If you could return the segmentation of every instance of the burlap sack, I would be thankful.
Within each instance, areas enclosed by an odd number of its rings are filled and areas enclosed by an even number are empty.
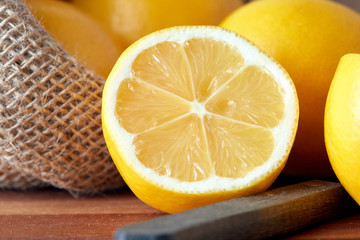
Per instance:
[[[124,184],[109,155],[102,134],[100,109],[102,89],[105,80],[84,67],[74,58],[70,56],[49,35],[20,0],[0,0],[0,188],[10,188],[25,189],[48,184],[74,192],[93,192],[118,188]]]

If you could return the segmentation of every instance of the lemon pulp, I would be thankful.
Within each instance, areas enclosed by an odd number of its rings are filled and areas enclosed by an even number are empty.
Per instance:
[[[275,141],[271,128],[276,127],[283,117],[285,107],[281,91],[273,76],[265,68],[246,64],[240,52],[227,44],[216,40],[203,38],[186,40],[183,44],[167,41],[159,43],[141,52],[132,63],[130,77],[122,81],[118,90],[115,114],[120,124],[125,130],[134,135],[133,142],[134,151],[139,161],[148,168],[152,169],[160,175],[172,177],[181,181],[192,182],[206,179],[213,175],[229,178],[244,177],[256,167],[261,165],[268,160],[273,151]]]

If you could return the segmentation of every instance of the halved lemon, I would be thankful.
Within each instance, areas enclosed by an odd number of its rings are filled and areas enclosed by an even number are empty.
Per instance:
[[[172,213],[220,201],[263,191],[269,187],[281,171],[285,164],[295,137],[298,120],[298,101],[294,84],[286,72],[281,66],[251,43],[235,33],[213,26],[197,26],[195,27],[175,27],[156,32],[141,39],[131,46],[121,55],[106,82],[103,94],[102,121],[105,139],[111,155],[120,173],[132,191],[143,201],[153,207],[163,211]]]

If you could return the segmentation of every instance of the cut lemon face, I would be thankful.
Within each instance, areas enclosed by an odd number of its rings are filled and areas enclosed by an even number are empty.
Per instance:
[[[298,101],[295,88],[291,80],[282,67],[252,44],[235,33],[217,27],[201,26],[197,27],[175,27],[156,32],[141,39],[126,50],[119,59],[106,82],[103,94],[102,120],[105,139],[111,155],[120,173],[130,188],[141,200],[157,209],[172,213],[232,198],[263,191],[269,187],[284,167],[295,136],[298,120]]]

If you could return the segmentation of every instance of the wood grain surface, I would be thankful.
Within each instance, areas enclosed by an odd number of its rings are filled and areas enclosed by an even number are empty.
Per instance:
[[[121,192],[108,193],[91,197],[75,198],[65,191],[53,189],[22,192],[14,191],[0,191],[0,239],[112,239],[116,230],[127,225],[144,221],[166,215],[166,214],[152,208],[143,203],[134,196],[130,191],[126,189]],[[360,239],[360,211],[355,211],[352,215],[338,219],[310,228],[295,232],[282,237],[284,239]]]
[[[109,193],[92,197],[74,198],[67,192],[53,189],[23,192],[9,191],[0,191],[0,239],[112,239],[115,230],[122,226],[151,219],[165,214],[148,206],[139,200],[128,190],[116,193]]]

